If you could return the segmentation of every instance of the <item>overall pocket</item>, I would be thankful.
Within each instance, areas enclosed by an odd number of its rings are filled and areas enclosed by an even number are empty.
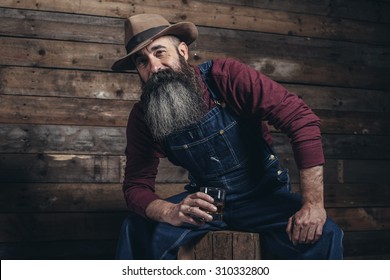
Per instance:
[[[203,134],[203,138],[188,142],[188,137],[175,137],[174,141],[170,144],[170,150],[175,159],[185,168],[196,177],[199,177],[205,179],[223,175],[245,163],[246,158],[244,149],[239,137],[238,125],[235,121],[230,123],[225,127],[220,128],[213,131],[209,131],[207,135]],[[198,134],[189,130],[181,133],[191,133],[194,135]],[[187,141],[183,141],[185,138]]]

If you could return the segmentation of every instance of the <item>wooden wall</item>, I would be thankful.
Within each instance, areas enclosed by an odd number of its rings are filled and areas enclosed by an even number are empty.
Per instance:
[[[0,258],[6,259],[112,259],[121,222],[127,214],[121,190],[124,163],[125,127],[129,111],[139,96],[139,83],[136,73],[112,73],[109,68],[114,60],[124,54],[123,40],[123,19],[130,15],[147,12],[160,13],[172,22],[191,21],[199,26],[200,38],[191,46],[191,62],[196,63],[215,57],[234,57],[262,71],[302,97],[322,119],[323,142],[326,157],[325,176],[325,196],[328,213],[345,230],[345,257],[351,259],[385,259],[390,257],[390,186],[389,182],[390,160],[390,16],[390,0],[350,0],[255,1],[222,0],[206,1],[96,0],[68,1],[41,0],[31,1],[1,0],[0,8]],[[186,179],[186,172],[163,161],[158,176],[159,189],[165,196],[181,188]],[[296,190],[299,182],[287,138],[274,131],[277,148],[290,172]]]

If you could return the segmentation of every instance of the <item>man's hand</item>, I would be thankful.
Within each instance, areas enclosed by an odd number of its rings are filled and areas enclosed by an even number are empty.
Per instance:
[[[326,220],[326,212],[324,208],[320,207],[304,206],[296,214],[289,218],[288,224],[286,230],[290,240],[292,241],[294,245],[298,244],[312,244],[319,240],[322,234],[323,226]]]
[[[156,200],[150,203],[146,209],[146,216],[151,219],[161,222],[168,223],[175,226],[180,226],[185,223],[187,223],[199,226],[203,225],[206,222],[212,221],[212,216],[205,211],[214,212],[218,209],[213,204],[213,198],[207,194],[200,192],[189,195],[179,203],[175,204],[162,200]]]
[[[302,197],[302,207],[299,211],[289,218],[286,231],[290,239],[294,245],[299,244],[310,244],[318,241],[322,234],[323,226],[326,221],[326,212],[324,208],[323,193],[323,166],[315,166],[310,168],[300,170],[301,187]]]

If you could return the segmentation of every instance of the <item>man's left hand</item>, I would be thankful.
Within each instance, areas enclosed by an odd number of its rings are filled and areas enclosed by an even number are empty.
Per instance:
[[[290,240],[292,241],[294,245],[301,244],[312,244],[319,240],[322,234],[323,226],[326,220],[326,212],[323,207],[315,206],[310,206],[304,205],[297,213],[289,218],[288,223],[286,230]]]

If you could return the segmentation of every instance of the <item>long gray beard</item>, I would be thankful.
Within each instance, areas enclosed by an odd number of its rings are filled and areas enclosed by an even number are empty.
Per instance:
[[[157,140],[162,140],[168,135],[173,132],[195,123],[199,121],[206,113],[206,107],[201,95],[196,77],[193,69],[186,65],[182,67],[181,71],[177,72],[170,69],[161,71],[155,74],[143,85],[142,89],[143,93],[141,97],[145,112],[145,120],[153,136]]]

